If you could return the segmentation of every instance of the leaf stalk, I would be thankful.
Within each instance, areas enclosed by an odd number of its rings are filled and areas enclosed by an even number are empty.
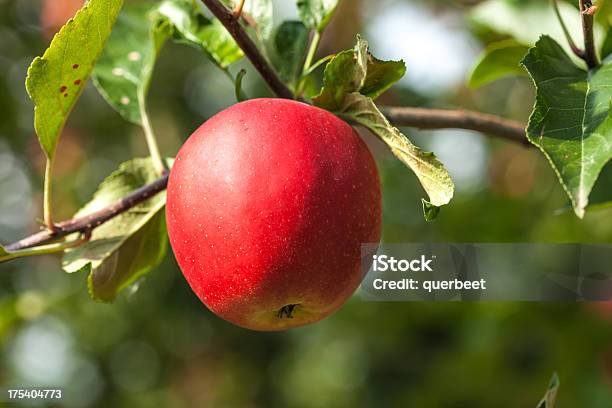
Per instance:
[[[157,170],[158,174],[164,174],[167,170],[162,159],[156,138],[147,112],[146,107],[145,97],[143,93],[139,93],[138,99],[139,101],[139,107],[142,125],[150,156]]]
[[[308,52],[303,66],[301,79],[297,91],[297,95],[301,96],[303,94],[306,82],[305,79],[305,73],[309,71],[311,67],[318,48],[321,40],[321,35],[319,31],[315,30],[312,39],[310,43]]]
[[[569,46],[574,54],[581,59],[585,59],[585,52],[577,46],[572,37],[570,32],[565,23],[560,12],[558,0],[552,0],[552,4],[557,18],[559,22],[565,36]]]
[[[47,158],[45,169],[43,192],[43,214],[45,226],[51,231],[55,230],[53,219],[52,202],[52,185],[54,162],[54,155]]]
[[[59,253],[64,251],[84,244],[90,240],[91,236],[91,231],[85,231],[79,235],[79,237],[73,240],[58,242],[19,250],[10,252],[4,256],[0,256],[0,263],[5,262],[24,257],[45,255]]]
[[[584,59],[589,69],[597,68],[600,64],[598,59],[594,37],[594,17],[592,12],[590,11],[592,7],[591,1],[587,0],[580,0],[580,7],[583,31],[585,49],[584,52]]]

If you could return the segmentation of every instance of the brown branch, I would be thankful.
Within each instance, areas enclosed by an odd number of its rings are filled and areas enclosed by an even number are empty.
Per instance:
[[[391,122],[398,126],[405,126],[426,129],[458,128],[477,131],[531,147],[525,136],[524,128],[522,124],[495,116],[476,112],[457,110],[443,110],[403,107],[381,107],[381,109]],[[57,223],[53,232],[48,230],[41,231],[4,247],[9,251],[17,251],[50,243],[75,233],[89,234],[92,230],[118,215],[145,201],[160,192],[166,189],[168,181],[168,173],[163,177],[133,192],[127,196],[108,206],[86,216]]]
[[[443,110],[422,108],[400,107],[380,107],[381,110],[394,125],[412,127],[423,129],[433,129],[454,128],[472,130],[521,144],[525,146],[532,146],[527,139],[524,125],[518,122],[509,120],[496,116],[477,112],[460,110]]]
[[[433,129],[437,128],[454,127],[474,130],[500,137],[527,145],[524,128],[521,124],[493,116],[467,111],[449,111],[409,108],[386,108],[384,113],[394,122],[399,125]],[[233,13],[218,0],[201,0],[222,23],[233,37],[251,62],[278,97],[289,99],[293,99],[294,95],[286,85],[281,81],[273,67],[271,67],[235,17]]]
[[[597,68],[599,64],[594,37],[594,18],[592,10],[593,6],[591,0],[580,0],[580,7],[582,22],[584,41],[585,48],[584,51],[584,59],[590,69]]]
[[[381,109],[391,122],[398,126],[406,126],[427,129],[458,128],[473,130],[525,145],[530,146],[525,136],[525,131],[522,124],[495,116],[474,112],[458,110],[442,110],[401,107],[383,107]],[[86,216],[56,223],[53,231],[47,230],[41,231],[4,247],[8,251],[17,251],[55,242],[71,234],[80,233],[89,238],[92,230],[116,216],[145,201],[160,192],[166,189],[169,176],[167,172],[162,178],[133,192],[127,196],[108,206]],[[282,81],[257,48],[230,10],[217,0],[201,0],[223,24],[276,95],[282,98],[293,99],[294,95]]]
[[[526,145],[530,145],[525,136],[524,128],[520,123],[507,120],[490,115],[466,111],[449,111],[409,108],[386,108],[384,113],[395,123],[400,126],[408,126],[433,129],[454,127],[474,130],[489,134]],[[222,23],[233,37],[251,62],[278,97],[290,99],[295,97],[290,90],[280,79],[275,71],[266,60],[235,17],[235,15],[218,0],[201,0]]]
[[[68,220],[55,224],[55,229],[53,232],[49,230],[44,230],[23,239],[17,242],[5,246],[6,251],[16,251],[41,245],[53,242],[74,233],[82,233],[87,234],[97,227],[116,216],[147,200],[165,189],[167,185],[169,176],[167,172],[163,177],[133,192],[127,196],[104,208],[83,217]]]
[[[255,44],[240,24],[239,19],[235,19],[234,13],[218,0],[201,0],[206,6],[220,21],[231,35],[255,68],[266,82],[271,89],[278,97],[288,99],[294,99],[293,93],[284,83],[273,68],[260,52]]]

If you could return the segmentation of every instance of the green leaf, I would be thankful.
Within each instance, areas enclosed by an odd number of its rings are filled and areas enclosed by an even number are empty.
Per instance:
[[[406,67],[404,61],[382,61],[377,59],[368,53],[367,73],[365,82],[363,86],[360,90],[362,94],[375,99],[381,95],[404,76],[406,71]]]
[[[438,216],[441,208],[432,204],[428,201],[424,199],[422,199],[423,211],[425,220],[429,222],[435,220]]]
[[[107,102],[127,120],[133,123],[141,125],[145,114],[145,102],[155,62],[159,51],[165,40],[165,35],[158,30],[152,30],[148,13],[153,9],[150,4],[127,5],[119,16],[104,52],[101,56],[93,72],[94,84]]]
[[[273,5],[272,0],[247,0],[244,4],[241,16],[241,22],[250,34],[255,36],[261,45],[268,45],[273,32],[274,25],[273,18]],[[220,0],[229,8],[234,9],[240,0]],[[266,50],[264,46],[261,50],[265,55]]]
[[[247,19],[250,25],[254,28],[257,36],[263,44],[272,36],[274,24],[273,21],[273,7],[272,0],[247,0],[245,4],[243,12],[245,12],[250,18]]]
[[[555,373],[552,378],[549,384],[546,394],[537,406],[537,408],[554,408],[556,403],[556,399],[560,382],[557,374]]]
[[[608,29],[612,24],[612,0],[598,0],[596,4],[599,9],[595,15],[595,20],[604,27]]]
[[[298,0],[297,5],[299,13],[301,19],[308,28],[320,32],[322,32],[328,24],[338,5],[339,0]]]
[[[197,47],[207,54],[220,68],[224,69],[242,58],[244,54],[221,23],[216,19],[210,20],[204,16],[200,8],[195,5],[191,0],[164,0],[154,13],[153,18],[159,29],[170,30],[175,41]]]
[[[396,128],[392,126],[376,106],[371,96],[377,96],[387,89],[404,74],[404,62],[387,62],[377,60],[368,53],[368,43],[358,37],[357,44],[353,50],[344,51],[336,55],[327,65],[324,74],[324,85],[319,95],[313,98],[315,105],[334,112],[348,121],[357,123],[369,129],[388,145],[394,154],[405,164],[413,170],[428,195],[430,204],[438,207],[448,203],[453,198],[454,186],[449,174],[433,153],[424,152],[414,144]],[[434,211],[428,211],[427,214],[433,215]]]
[[[367,42],[358,37],[357,44],[353,50],[347,50],[339,53],[328,63],[324,72],[323,87],[320,93],[313,98],[314,103],[318,106],[331,111],[336,111],[343,107],[346,95],[361,90],[365,83],[367,74],[368,64]]]
[[[26,80],[26,88],[35,106],[35,128],[41,145],[47,157],[53,159],[59,138],[65,123],[73,107],[80,96],[111,31],[116,18],[123,4],[123,0],[90,0],[74,17],[66,23],[54,38],[42,57],[36,57],[29,68]]]
[[[602,58],[606,58],[607,56],[612,55],[612,28],[611,26],[608,30],[602,46],[602,50],[601,52]]]
[[[595,210],[608,208],[612,207],[612,162],[608,162],[600,174],[598,179],[590,195],[588,210]]]
[[[167,0],[157,5],[145,3],[126,6],[120,15],[105,50],[97,64],[94,73],[94,83],[107,102],[130,122],[141,125],[146,114],[146,98],[152,75],[159,51],[169,36],[175,41],[196,47],[201,50],[223,70],[241,58],[243,54],[230,35],[217,20],[211,21],[202,14],[201,10],[188,0]]]
[[[359,93],[355,92],[346,96],[343,107],[338,114],[347,120],[355,122],[369,129],[388,145],[393,153],[405,164],[413,170],[429,197],[429,203],[437,207],[448,204],[453,197],[454,185],[447,171],[433,153],[423,151],[412,143],[409,139],[393,126],[377,108],[372,99]]]
[[[612,119],[611,115],[612,87],[612,65],[609,60],[596,70],[587,72],[577,67],[558,44],[551,37],[543,36],[522,62],[529,72],[537,88],[536,103],[528,125],[527,134],[530,141],[541,149],[550,161],[570,199],[577,215],[582,218],[589,201],[589,195],[602,169],[612,157]]]
[[[163,258],[167,247],[164,212],[165,192],[161,192],[150,199],[117,216],[93,230],[91,240],[86,244],[66,252],[63,259],[63,269],[67,272],[89,272],[88,282],[90,294],[97,301],[112,301],[118,292],[127,287],[156,266]],[[139,188],[154,181],[158,177],[156,169],[151,159],[132,159],[120,165],[119,169],[102,182],[92,200],[77,213],[76,217],[84,216],[113,203]]]
[[[479,4],[471,10],[470,15],[472,21],[480,26],[486,27],[500,34],[507,35],[524,44],[531,45],[535,43],[544,32],[565,45],[566,41],[563,32],[549,1],[488,0]],[[559,6],[560,12],[573,38],[577,39],[582,38],[582,29],[577,9],[566,2],[560,1]]]
[[[529,47],[514,40],[506,40],[491,44],[484,50],[479,59],[470,76],[469,85],[472,89],[476,89],[490,83],[507,76],[522,76],[526,75],[525,71],[521,67],[520,63],[529,50]]]
[[[390,88],[396,82],[404,76],[406,69],[404,61],[381,61],[372,56],[368,51],[368,42],[358,37],[355,49],[344,51],[338,54],[328,63],[324,72],[324,85],[319,95],[313,98],[314,102],[319,106],[332,111],[340,109],[343,105],[344,96],[355,91],[375,99]]]
[[[132,235],[123,241],[120,249],[115,251],[95,269],[87,268],[90,272],[88,279],[88,292],[93,299],[104,302],[112,302],[119,292],[132,285],[140,278],[148,273],[162,261],[167,250],[165,213],[162,209],[149,219]]]
[[[301,74],[301,70],[305,56],[306,50],[308,45],[309,33],[307,29],[302,22],[296,21],[284,21],[278,28],[274,37],[274,64],[282,79],[294,88]]]

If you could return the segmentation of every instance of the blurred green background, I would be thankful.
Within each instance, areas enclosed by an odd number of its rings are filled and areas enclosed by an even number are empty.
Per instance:
[[[365,303],[354,297],[343,309],[321,323],[284,333],[257,333],[237,328],[215,317],[193,296],[170,252],[161,266],[111,304],[98,304],[88,298],[85,275],[68,275],[61,271],[58,257],[49,256],[0,265],[0,387],[57,386],[66,388],[65,407],[344,407],[367,406],[444,407],[534,407],[554,371],[561,379],[558,407],[612,407],[612,307],[590,304],[556,303]],[[502,142],[472,132],[452,130],[420,132],[405,130],[420,146],[437,152],[457,183],[456,199],[433,224],[424,222],[420,205],[421,191],[414,176],[370,135],[363,135],[375,152],[384,183],[384,242],[610,242],[612,236],[612,209],[591,213],[581,222],[567,209],[567,200],[546,160],[536,150]],[[344,0],[323,40],[320,56],[351,47],[358,32],[370,41],[373,53],[380,58],[405,59],[408,75],[379,101],[384,104],[476,109],[526,122],[533,103],[533,89],[527,78],[508,78],[473,92],[466,87],[466,78],[482,47],[505,34],[474,22],[472,1]],[[6,244],[36,230],[41,212],[41,192],[44,158],[33,132],[33,108],[23,85],[28,64],[43,52],[53,34],[82,2],[76,0],[0,0],[0,241]],[[140,129],[124,122],[89,85],[71,117],[59,145],[55,189],[57,218],[69,218],[89,198],[100,181],[126,159],[148,154]],[[190,133],[208,117],[235,102],[233,84],[202,55],[190,47],[167,44],[157,65],[149,99],[152,119],[164,155],[173,156]],[[255,73],[245,61],[231,70],[246,68],[245,89],[250,96],[270,95]],[[277,22],[296,16],[293,1],[275,0]]]

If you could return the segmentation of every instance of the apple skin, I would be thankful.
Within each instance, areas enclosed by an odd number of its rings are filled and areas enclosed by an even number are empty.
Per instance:
[[[209,309],[222,318],[244,328],[263,331],[282,330],[315,322],[333,313],[351,296],[362,280],[361,264],[361,243],[379,243],[381,224],[381,198],[379,178],[375,162],[367,146],[349,125],[327,111],[295,101],[276,99],[255,99],[237,104],[215,115],[194,132],[180,150],[171,171],[167,191],[167,224],[171,245],[183,274],[194,292]]]

